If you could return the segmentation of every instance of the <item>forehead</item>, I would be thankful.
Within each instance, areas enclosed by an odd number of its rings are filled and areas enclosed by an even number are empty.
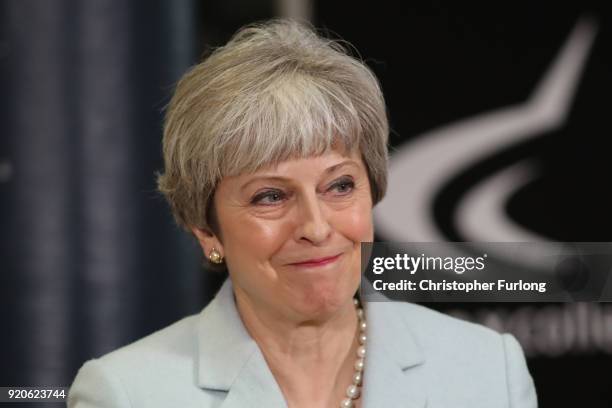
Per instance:
[[[301,158],[293,158],[276,163],[262,168],[254,172],[245,173],[235,176],[227,176],[222,179],[217,187],[217,191],[224,190],[232,190],[240,187],[254,180],[269,177],[277,177],[287,179],[299,178],[303,176],[318,175],[335,170],[337,168],[351,167],[356,169],[365,170],[365,166],[358,148],[348,152],[333,149],[327,151],[320,155]]]
[[[293,158],[270,165],[251,173],[240,175],[244,178],[250,178],[270,174],[286,175],[295,169],[300,169],[316,171],[323,171],[343,163],[352,163],[361,166],[363,165],[360,152],[356,149],[349,152],[345,152],[334,149],[327,151],[320,155],[315,155],[308,157]]]

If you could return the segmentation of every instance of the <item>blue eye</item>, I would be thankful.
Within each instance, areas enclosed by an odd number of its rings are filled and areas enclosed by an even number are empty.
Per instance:
[[[261,192],[253,197],[249,202],[254,205],[271,206],[281,202],[287,198],[287,194],[280,190],[272,189]],[[331,185],[328,191],[336,190],[338,196],[342,196],[350,194],[353,191],[355,184],[353,180],[349,178],[345,178],[337,181]]]
[[[353,180],[346,178],[348,179],[343,179],[337,182],[332,185],[331,189],[336,189],[339,193],[344,194],[351,192],[354,188],[355,184]]]
[[[256,204],[268,205],[280,202],[284,197],[285,199],[285,195],[282,191],[276,190],[270,190],[261,193],[252,198],[251,203]]]

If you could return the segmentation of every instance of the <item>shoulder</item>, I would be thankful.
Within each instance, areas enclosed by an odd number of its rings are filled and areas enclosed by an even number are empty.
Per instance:
[[[184,318],[165,328],[99,358],[87,361],[80,369],[69,391],[68,406],[78,408],[82,406],[95,407],[167,406],[170,401],[163,401],[163,395],[187,396],[196,389],[193,385],[193,375],[194,357],[197,347],[196,333],[197,315]],[[176,397],[171,403],[177,403]],[[164,394],[158,391],[165,390]]]
[[[518,351],[522,354],[522,350],[514,337],[509,334],[502,334],[484,326],[459,319],[421,305],[405,302],[385,302],[375,306],[382,309],[383,313],[391,319],[399,319],[410,332],[417,343],[429,357],[436,358],[444,357],[446,361],[470,359],[474,365],[480,361],[484,364],[488,364],[498,361],[501,365],[507,353],[513,355]]]
[[[385,325],[391,328],[387,335],[392,335],[393,331],[407,330],[423,355],[430,382],[437,384],[445,384],[444,394],[438,388],[436,393],[440,399],[446,395],[459,400],[476,396],[479,402],[489,401],[495,405],[496,400],[508,398],[509,406],[534,407],[538,405],[533,381],[529,373],[523,352],[517,340],[510,334],[502,334],[483,326],[462,320],[428,308],[424,306],[405,302],[378,302],[369,307],[376,311],[375,316],[380,319],[383,315],[388,319]]]
[[[477,347],[488,344],[500,344],[502,337],[499,333],[486,327],[459,319],[421,305],[406,302],[390,301],[388,302],[377,302],[370,305],[368,309],[375,309],[377,316],[383,315],[390,319],[402,321],[416,338],[418,342],[424,346],[433,347],[439,346],[469,348],[473,345]]]
[[[136,367],[141,370],[164,367],[170,369],[178,369],[183,364],[191,362],[196,349],[196,329],[197,315],[193,315],[184,318],[162,329],[132,343],[105,355],[96,360],[102,364],[119,372],[133,372]]]

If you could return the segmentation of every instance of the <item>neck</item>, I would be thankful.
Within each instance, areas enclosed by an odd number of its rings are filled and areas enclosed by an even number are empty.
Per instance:
[[[237,308],[248,332],[257,343],[290,406],[294,407],[303,404],[311,407],[337,405],[352,377],[355,351],[358,346],[356,339],[358,321],[352,299],[347,299],[347,303],[334,313],[324,318],[313,319],[306,316],[301,318],[279,316],[277,311],[268,311],[264,306],[256,307],[245,294],[237,290],[236,295]]]

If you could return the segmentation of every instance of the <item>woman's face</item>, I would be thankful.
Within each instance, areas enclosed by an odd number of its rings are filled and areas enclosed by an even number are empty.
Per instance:
[[[367,172],[358,150],[346,156],[334,149],[320,156],[289,160],[255,173],[223,178],[216,189],[215,204],[223,243],[212,237],[207,244],[216,246],[225,258],[237,297],[255,308],[261,308],[293,318],[314,318],[327,316],[349,303],[360,282],[360,241],[373,242],[372,201]]]

